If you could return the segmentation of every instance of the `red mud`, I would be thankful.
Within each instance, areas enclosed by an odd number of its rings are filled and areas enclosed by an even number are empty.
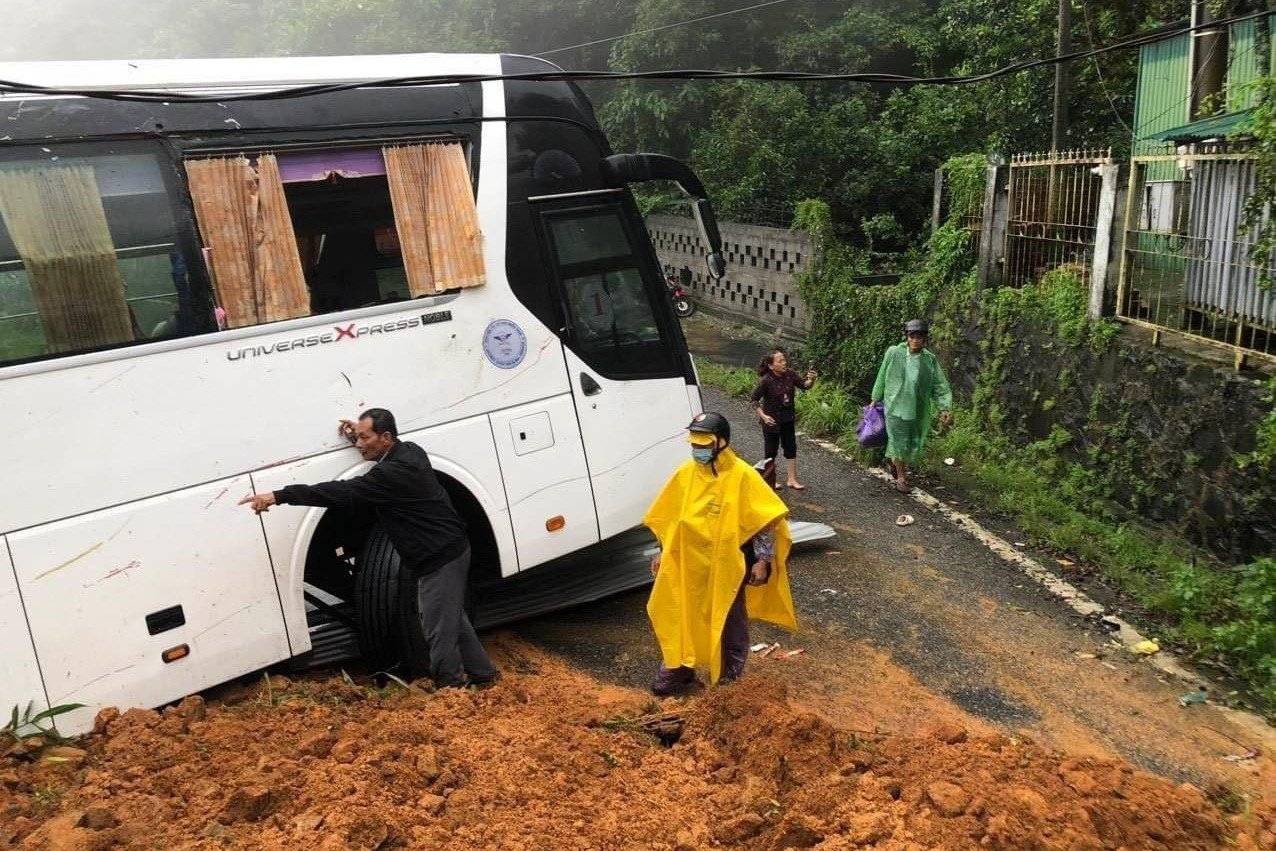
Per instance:
[[[939,726],[922,737],[853,733],[791,707],[783,683],[762,674],[691,700],[654,705],[642,692],[606,687],[542,658],[485,691],[380,690],[331,677],[290,682],[280,677],[205,700],[196,697],[163,711],[103,712],[96,733],[77,743],[82,752],[18,745],[0,758],[0,848],[94,851],[111,848],[532,849],[759,849],[919,851],[926,849],[1002,849],[1006,851],[1112,851],[1276,848],[1276,823],[1270,809],[1228,816],[1226,795],[1207,796],[1112,760],[1071,758],[999,736],[977,736],[956,725]],[[655,711],[677,713],[686,723],[680,740],[666,748],[636,718]]]

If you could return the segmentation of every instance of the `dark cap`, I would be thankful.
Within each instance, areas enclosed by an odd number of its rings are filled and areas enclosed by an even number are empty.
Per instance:
[[[731,430],[729,421],[722,414],[714,412],[703,412],[695,416],[687,428],[692,433],[707,433],[712,434],[722,439],[728,444],[730,443]]]
[[[912,319],[907,321],[904,327],[904,332],[906,335],[914,333],[919,333],[923,336],[927,336],[929,328],[927,321],[920,319]]]

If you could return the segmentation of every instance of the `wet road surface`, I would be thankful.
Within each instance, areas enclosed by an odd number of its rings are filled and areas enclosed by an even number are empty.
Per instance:
[[[802,440],[799,445],[799,476],[807,491],[780,490],[795,519],[830,523],[839,536],[796,552],[789,565],[801,631],[794,636],[764,624],[753,624],[754,641],[779,641],[784,649],[803,648],[803,654],[781,660],[753,660],[750,671],[782,676],[791,682],[793,699],[851,729],[913,733],[939,722],[960,722],[975,732],[998,732],[1029,738],[1074,755],[1120,756],[1161,775],[1202,785],[1222,781],[1270,796],[1276,782],[1269,756],[1242,763],[1225,760],[1253,745],[1269,755],[1276,743],[1270,727],[1252,724],[1214,705],[1181,707],[1177,699],[1191,687],[1165,678],[1021,573],[958,528],[868,474],[862,467]],[[646,688],[660,660],[645,612],[646,590],[522,623],[511,631],[607,682]],[[725,412],[732,421],[735,450],[750,462],[762,456],[761,433],[744,403],[709,388],[704,391],[706,408]],[[917,523],[901,528],[894,521],[907,512]]]

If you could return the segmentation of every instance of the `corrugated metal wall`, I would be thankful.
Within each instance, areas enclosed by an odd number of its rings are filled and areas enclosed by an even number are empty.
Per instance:
[[[1256,92],[1250,84],[1257,80],[1266,69],[1259,56],[1259,20],[1251,20],[1232,25],[1229,38],[1229,53],[1226,84],[1226,111],[1230,112],[1248,109],[1256,105]]]
[[[1173,152],[1172,147],[1148,138],[1164,131],[1189,122],[1190,37],[1183,35],[1142,46],[1140,53],[1140,66],[1136,95],[1133,156],[1146,156]],[[1258,55],[1265,36],[1276,28],[1276,14],[1264,20],[1249,20],[1232,25],[1229,32],[1225,112],[1239,111],[1255,106],[1255,92],[1249,85],[1276,67],[1276,39],[1267,38],[1267,57]]]
[[[1186,299],[1189,306],[1204,311],[1216,311],[1226,317],[1270,328],[1276,328],[1276,292],[1262,289],[1258,284],[1260,269],[1251,264],[1250,252],[1252,235],[1242,226],[1244,202],[1255,189],[1255,162],[1251,160],[1200,160],[1193,167],[1191,182],[1191,207],[1188,237],[1191,245],[1187,264]]]
[[[1145,45],[1140,49],[1140,65],[1136,93],[1133,156],[1144,156],[1174,153],[1174,146],[1149,139],[1156,134],[1187,123],[1189,110],[1188,84],[1189,74],[1189,37],[1184,35]]]

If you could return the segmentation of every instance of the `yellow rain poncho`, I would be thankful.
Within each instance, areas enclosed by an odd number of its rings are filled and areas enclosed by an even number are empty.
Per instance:
[[[770,523],[787,515],[787,507],[754,469],[740,459],[728,448],[724,448],[715,461],[716,477],[709,465],[689,460],[677,470],[647,512],[643,523],[655,534],[662,548],[661,565],[646,606],[667,668],[709,666],[711,682],[717,683],[721,672],[721,637],[726,617],[746,574],[740,547]],[[746,606],[749,617],[797,629],[787,573],[787,557],[792,543],[786,521],[775,524],[776,552],[769,582],[746,588]]]

